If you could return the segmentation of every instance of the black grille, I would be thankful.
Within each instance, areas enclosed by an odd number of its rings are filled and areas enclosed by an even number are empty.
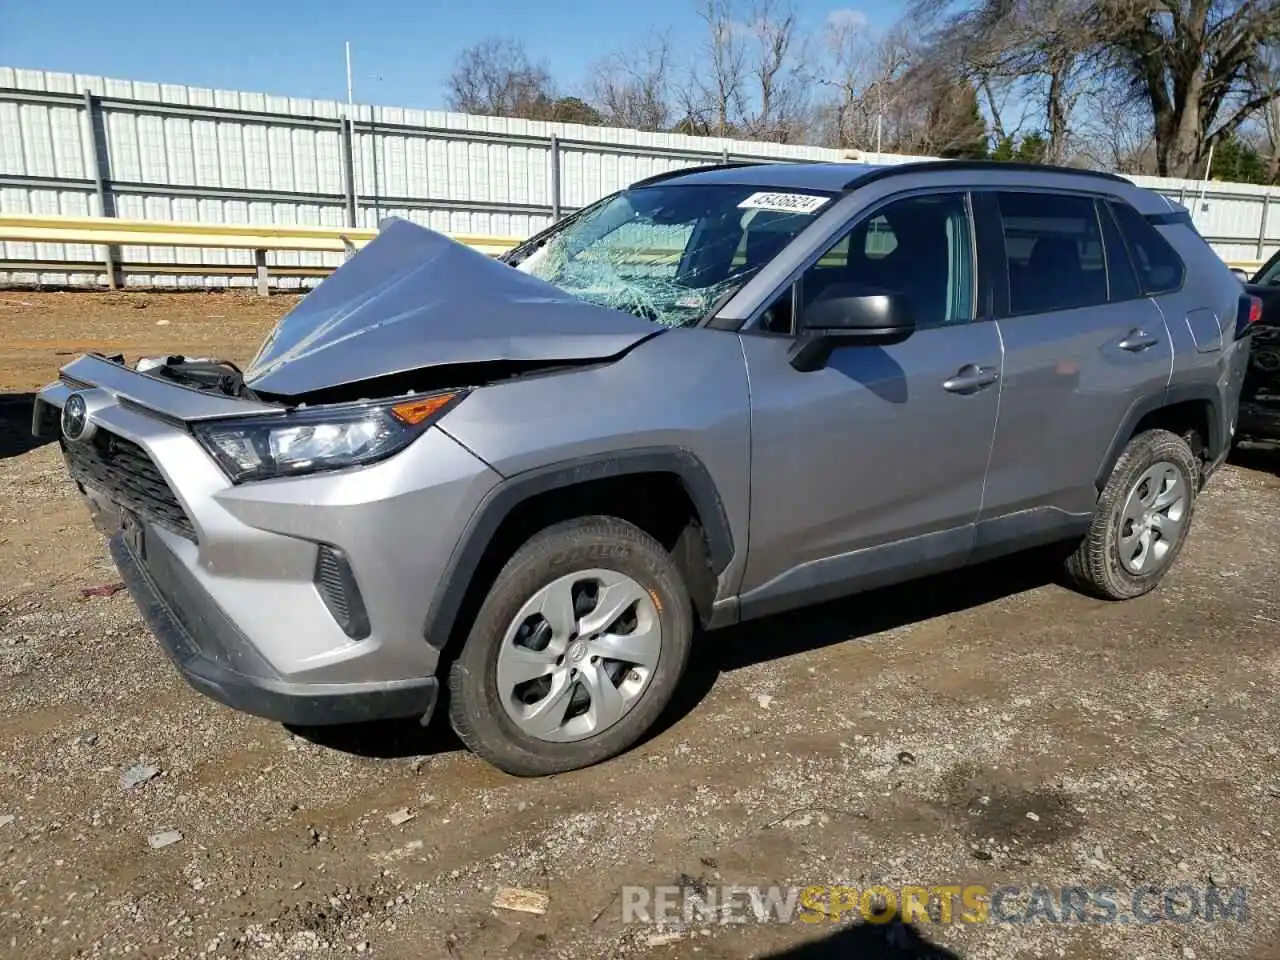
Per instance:
[[[322,544],[318,553],[314,579],[323,600],[336,621],[352,639],[363,639],[369,635],[370,627],[365,607],[349,563],[344,554],[337,548]]]
[[[343,576],[337,559],[334,553],[327,549],[321,549],[318,560],[317,576],[318,582],[335,614],[339,620],[345,621],[350,618],[350,609],[346,594]]]
[[[173,491],[149,455],[138,444],[99,428],[88,441],[61,441],[71,474],[80,483],[98,490],[114,502],[134,512],[146,521],[161,525],[191,540],[196,540],[195,530]]]

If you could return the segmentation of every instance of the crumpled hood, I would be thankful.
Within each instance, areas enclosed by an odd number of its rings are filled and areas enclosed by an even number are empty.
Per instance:
[[[609,358],[664,329],[661,325],[573,298],[562,290],[410,221],[394,220],[279,321],[244,374],[247,386],[260,393],[289,397],[423,368],[497,361],[577,362]]]

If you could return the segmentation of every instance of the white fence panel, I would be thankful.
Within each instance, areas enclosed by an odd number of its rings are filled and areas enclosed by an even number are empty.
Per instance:
[[[345,103],[0,67],[0,212],[86,214],[222,222],[374,226],[391,214],[453,232],[525,237],[563,214],[651,174],[731,158],[896,163],[932,158],[854,153],[824,148],[476,116],[384,106],[356,105],[349,123]],[[118,250],[63,244],[0,243],[0,282],[102,282],[107,254],[129,266],[128,283],[139,285],[250,285],[252,256],[248,251],[131,247]],[[1190,208],[1198,228],[1225,260],[1261,260],[1280,247],[1280,216],[1273,211],[1280,188],[1136,177],[1130,178]],[[341,262],[335,253],[280,252],[268,255],[272,267],[313,269]],[[223,275],[182,274],[182,263],[238,268],[242,273]],[[315,278],[272,271],[279,286],[311,285]]]

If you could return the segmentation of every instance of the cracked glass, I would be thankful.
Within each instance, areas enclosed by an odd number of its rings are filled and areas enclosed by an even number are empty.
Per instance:
[[[825,209],[832,195],[821,191],[795,190],[762,191],[758,186],[730,184],[654,185],[626,191],[570,222],[515,266],[579,298],[672,327],[693,326],[773,259]]]

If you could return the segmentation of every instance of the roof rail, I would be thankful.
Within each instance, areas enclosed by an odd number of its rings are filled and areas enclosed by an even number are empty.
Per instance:
[[[843,189],[847,191],[887,177],[910,172],[918,172],[922,169],[943,167],[954,170],[1003,170],[1013,172],[1035,172],[1077,175],[1103,179],[1113,182],[1120,182],[1132,185],[1132,181],[1122,176],[1108,172],[1061,166],[1014,161],[1003,161],[972,159],[959,160],[937,160],[908,162],[886,166],[868,175],[856,178],[846,183]]]
[[[750,160],[732,161],[702,165],[687,167],[665,171],[634,182],[629,186],[633,187],[650,184],[685,175],[720,170],[756,166],[771,165],[770,161],[762,160]]]

